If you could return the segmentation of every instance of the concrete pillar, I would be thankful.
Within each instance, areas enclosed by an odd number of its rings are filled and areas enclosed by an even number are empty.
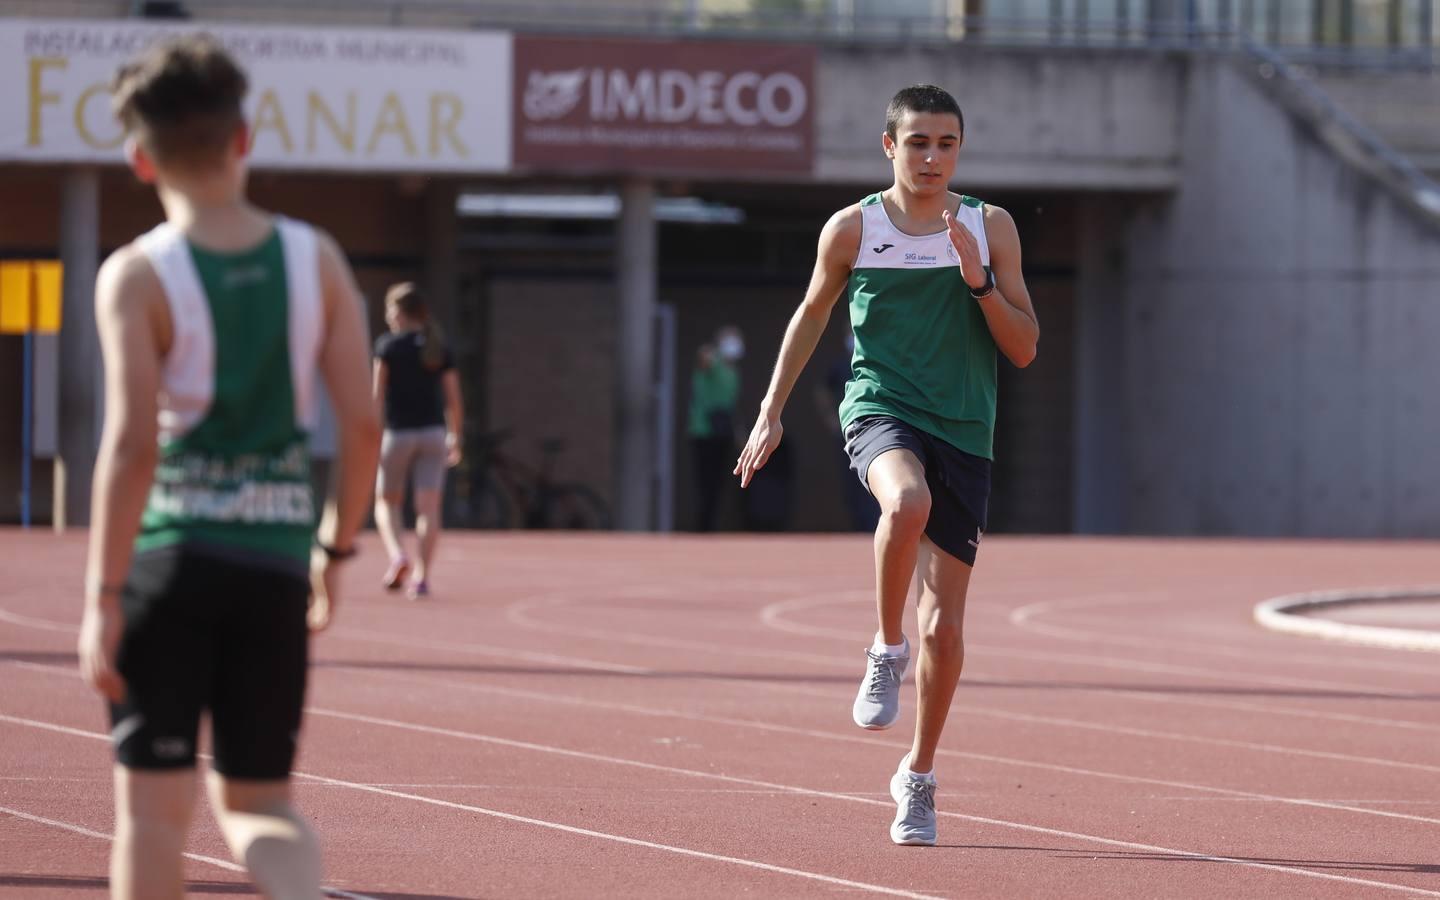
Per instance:
[[[1079,263],[1076,289],[1075,382],[1073,485],[1073,531],[1084,534],[1123,533],[1127,528],[1128,479],[1125,452],[1127,443],[1124,387],[1126,383],[1125,323],[1126,277],[1120,242],[1124,234],[1124,214],[1111,199],[1098,194],[1080,200]]]
[[[657,233],[654,215],[654,185],[638,178],[623,184],[619,237],[619,306],[617,320],[616,493],[616,527],[630,532],[652,528],[654,452],[653,335],[657,287]]]
[[[64,273],[60,346],[60,365],[58,466],[55,480],[55,529],[88,526],[92,475],[98,448],[103,414],[103,370],[94,310],[94,293],[100,253],[99,230],[100,204],[99,171],[92,167],[77,167],[67,172],[61,188],[60,253]]]

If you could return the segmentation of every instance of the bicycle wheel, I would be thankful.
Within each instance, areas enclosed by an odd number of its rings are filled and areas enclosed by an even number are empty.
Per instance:
[[[483,529],[508,529],[516,527],[516,508],[507,491],[496,479],[487,473],[471,490],[469,516],[472,527]]]
[[[584,484],[558,484],[550,490],[547,502],[541,512],[539,526],[543,528],[569,530],[604,530],[612,527],[611,516],[608,506],[597,492]]]

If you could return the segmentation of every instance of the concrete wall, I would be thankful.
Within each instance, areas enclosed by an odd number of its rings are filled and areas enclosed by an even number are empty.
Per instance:
[[[967,187],[1075,188],[1128,191],[1171,188],[1177,183],[1187,64],[1183,57],[1138,51],[1080,52],[1066,49],[1016,50],[957,45],[916,47],[832,46],[821,50],[818,75],[816,178],[823,181],[889,184],[890,168],[880,149],[886,104],[897,89],[916,82],[931,82],[947,88],[955,95],[966,117],[966,139],[959,176]]]
[[[1342,69],[1328,69],[1316,73],[1315,80],[1340,107],[1369,127],[1433,178],[1440,179],[1440,71],[1385,71]]]
[[[1102,530],[1191,534],[1386,536],[1440,536],[1440,481],[1434,476],[1434,448],[1440,441],[1440,356],[1440,230],[1342,160],[1229,60],[1195,59],[1189,79],[1180,187],[1116,220],[1088,253],[1092,262],[1109,260],[1118,279],[1111,290],[1095,279],[1082,290],[1080,318],[1106,324],[1084,332],[1080,348],[1082,438],[1078,520]],[[1106,224],[1105,210],[1092,210],[1093,224]]]

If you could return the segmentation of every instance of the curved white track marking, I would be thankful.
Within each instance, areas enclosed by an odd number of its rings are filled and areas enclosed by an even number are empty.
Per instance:
[[[1440,676],[1440,667],[1416,665],[1378,660],[1336,659],[1332,656],[1245,647],[1229,647],[1220,642],[1204,644],[1169,640],[1159,637],[1117,634],[1112,631],[1089,630],[1035,620],[1039,616],[1061,611],[1117,605],[1132,602],[1126,595],[1093,595],[1035,602],[1012,610],[1009,616],[1010,624],[1022,630],[1063,640],[1109,644],[1146,649],[1166,648],[1196,653],[1248,659],[1263,651],[1266,661],[1289,662],[1333,668],[1344,668]],[[1094,621],[1082,623],[1092,628],[1104,626]],[[1435,634],[1432,639],[1440,646],[1440,634]],[[1155,592],[1148,592],[1145,597],[1153,600]]]
[[[1347,623],[1298,615],[1298,610],[1322,608],[1333,605],[1350,605],[1391,600],[1434,599],[1440,596],[1440,589],[1430,585],[1405,588],[1332,590],[1285,595],[1262,602],[1254,608],[1253,617],[1260,625],[1271,630],[1308,637],[1317,637],[1344,643],[1427,652],[1440,652],[1440,631],[1411,629]]]
[[[473,655],[548,664],[573,668],[581,668],[637,675],[654,673],[653,669],[603,661],[584,659],[467,642],[449,642],[399,636],[393,634],[341,626],[325,632],[336,637],[348,640],[427,650],[436,650],[465,653]]]
[[[356,668],[349,670],[383,680],[406,680],[485,694],[497,694],[535,701],[602,709],[655,718],[670,718],[731,727],[740,727],[848,743],[897,748],[892,740],[720,716],[715,716],[598,700],[577,696],[482,685],[421,675],[381,673]],[[1348,806],[1337,802],[1298,798],[1082,768],[944,748],[937,748],[938,755],[1034,770],[1057,772],[1136,784],[1145,784],[1212,794],[1220,798],[1270,802],[1393,818],[1411,819],[1429,824],[1440,824],[1440,819],[1387,813],[1359,806]],[[1440,802],[1436,801],[1413,801],[1420,803]]]
[[[760,620],[766,627],[779,631],[810,637],[828,637],[840,640],[864,642],[866,633],[862,630],[848,630],[830,629],[793,623],[782,617],[787,613],[820,606],[830,606],[842,601],[837,597],[830,595],[808,595],[796,597],[770,604],[761,609],[759,615]],[[865,592],[864,597],[873,600],[873,592]]]
[[[350,782],[296,771],[294,777],[354,790],[445,807],[590,837],[755,868],[887,894],[932,900],[932,895],[907,892],[731,857],[727,857],[515,815],[495,810]],[[1219,856],[967,814],[937,811],[941,817],[1151,853],[1163,853],[1198,861],[1214,862],[1425,896],[1440,897],[1440,892],[1391,883],[1314,871],[1300,867],[1227,856]],[[600,757],[594,754],[509,741],[470,733],[330,711],[328,714],[363,722],[467,740],[502,743],[508,745],[650,769],[659,769],[676,774],[770,788],[790,794],[891,808],[894,801],[859,795],[824,791],[702,771],[664,767],[638,761]],[[50,723],[5,716],[6,720],[44,729],[51,728]],[[108,741],[108,735],[89,732],[88,737]]]
[[[81,826],[7,807],[0,806],[0,812],[20,819],[90,837],[107,841],[113,841],[113,835],[97,831]],[[248,870],[243,866],[230,861],[195,853],[183,852],[184,858],[241,874],[248,874]],[[345,900],[379,900],[367,895],[350,892],[334,888],[325,887],[321,889],[327,896],[341,898]]]
[[[1214,669],[1117,659],[1109,657],[1005,647],[966,641],[967,654],[993,655],[1009,659],[1024,659],[1042,662],[1056,662],[1157,674],[1183,675],[1211,680],[1238,682],[1313,690],[1319,688],[1351,692],[1361,691],[1405,698],[1423,696],[1420,692],[1308,678],[1290,678],[1282,676],[1251,674],[1230,671],[1219,673]],[[786,620],[786,630],[800,635],[830,638],[839,637],[829,630]],[[824,606],[824,599],[811,597],[808,606]],[[709,644],[711,652],[723,652],[726,648]],[[625,635],[609,635],[608,640],[625,640]],[[767,655],[788,657],[784,652]],[[776,613],[770,619],[779,620]],[[832,658],[831,662],[839,662],[839,658]]]
[[[610,642],[620,642],[645,646],[769,659],[782,657],[786,660],[824,665],[833,665],[840,662],[839,658],[783,651],[758,649],[738,643],[721,645],[706,642],[646,635],[576,626],[562,626],[536,620],[526,614],[531,610],[572,604],[577,597],[572,594],[565,597],[548,597],[541,599],[517,601],[507,606],[505,611],[507,620],[516,625],[530,630],[576,637],[587,637]],[[862,647],[865,639],[863,635],[858,640]]]

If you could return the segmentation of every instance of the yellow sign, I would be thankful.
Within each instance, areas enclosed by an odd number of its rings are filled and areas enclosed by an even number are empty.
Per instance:
[[[33,333],[50,334],[58,333],[61,323],[63,268],[57,261],[0,261],[0,334],[17,334]]]

